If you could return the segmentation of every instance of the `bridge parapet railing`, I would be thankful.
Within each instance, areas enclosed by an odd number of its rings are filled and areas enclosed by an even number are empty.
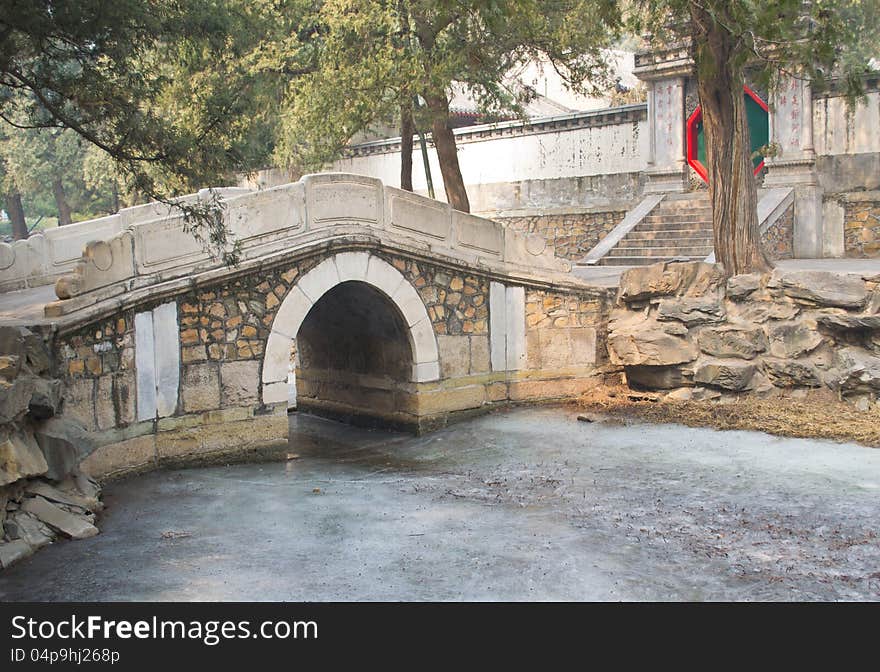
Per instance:
[[[563,273],[570,270],[570,263],[557,257],[539,234],[522,234],[496,222],[456,211],[447,204],[382,184],[378,179],[352,174],[326,173],[306,176],[298,182],[259,191],[229,192],[224,199],[223,218],[233,237],[240,245],[242,263],[332,239],[369,234],[392,247],[403,244],[425,253],[456,258],[464,262],[529,272]],[[61,300],[93,293],[109,296],[223,266],[185,229],[183,215],[166,209],[133,222],[104,239],[88,241],[72,272],[56,281],[56,293]]]
[[[72,272],[81,260],[84,248],[90,241],[107,241],[125,230],[142,222],[169,216],[172,209],[169,205],[155,202],[122,209],[116,214],[50,229],[33,234],[27,239],[10,243],[0,242],[0,293],[53,284],[59,277]],[[213,190],[224,198],[251,191],[243,188],[222,188]],[[199,194],[193,194],[177,199],[184,202],[190,202],[200,198]]]

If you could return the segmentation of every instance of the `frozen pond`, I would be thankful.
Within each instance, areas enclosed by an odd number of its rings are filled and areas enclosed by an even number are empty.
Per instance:
[[[108,486],[100,536],[83,541],[58,543],[0,574],[0,600],[851,600],[880,599],[880,450],[853,445],[669,426],[578,422],[572,408],[537,408],[498,412],[422,437],[361,430],[310,417],[292,415],[290,451],[300,456],[296,460],[155,472]]]

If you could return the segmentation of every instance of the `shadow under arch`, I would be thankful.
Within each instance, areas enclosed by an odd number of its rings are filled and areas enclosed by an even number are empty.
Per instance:
[[[264,405],[288,403],[288,380],[291,352],[295,342],[300,363],[296,386],[297,406],[302,409],[362,424],[379,424],[418,430],[417,383],[439,380],[439,357],[436,337],[426,309],[417,292],[400,272],[381,258],[366,252],[343,252],[326,259],[300,279],[283,300],[274,320],[262,363],[261,392]]]

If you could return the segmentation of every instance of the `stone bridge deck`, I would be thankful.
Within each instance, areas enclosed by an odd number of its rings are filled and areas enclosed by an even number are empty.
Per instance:
[[[298,183],[264,191],[229,194],[223,216],[242,247],[242,262],[233,268],[222,265],[201,250],[173,213],[137,222],[108,237],[87,242],[80,260],[56,284],[62,299],[48,302],[38,317],[26,297],[50,298],[45,286],[6,295],[6,320],[18,318],[42,332],[53,352],[53,375],[64,382],[62,417],[81,425],[91,438],[79,457],[95,475],[275,446],[287,441],[287,405],[356,422],[389,424],[419,431],[442,425],[457,414],[478,412],[502,404],[575,397],[601,381],[605,358],[604,327],[615,290],[579,279],[539,236],[525,236],[494,222],[454,211],[446,205],[359,176],[335,174],[306,177]]]

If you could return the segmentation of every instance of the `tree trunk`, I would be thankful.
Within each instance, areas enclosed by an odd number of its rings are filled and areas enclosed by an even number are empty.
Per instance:
[[[750,153],[750,141],[743,90],[745,56],[737,51],[737,40],[722,26],[724,9],[715,7],[722,15],[717,20],[704,9],[702,3],[690,2],[690,9],[694,30],[694,43],[699,96],[702,112],[713,226],[716,261],[722,263],[727,275],[767,271],[771,266],[763,251],[757,215],[757,190]]]
[[[7,214],[9,215],[12,225],[12,235],[15,240],[21,240],[29,238],[29,234],[24,212],[20,192],[14,191],[7,194],[6,200]]]
[[[65,226],[72,223],[71,210],[67,202],[62,182],[60,178],[56,178],[52,184],[53,192],[58,212],[58,226]]]
[[[457,149],[454,135],[449,125],[449,110],[447,96],[443,95],[430,95],[426,97],[428,107],[431,113],[433,138],[438,157],[448,203],[457,210],[464,212],[470,212],[469,201],[462,177],[457,155]]]
[[[401,161],[400,184],[402,190],[413,191],[412,176],[413,166],[412,162],[413,148],[413,136],[415,131],[412,110],[412,99],[408,94],[404,94],[400,109],[401,117]]]

